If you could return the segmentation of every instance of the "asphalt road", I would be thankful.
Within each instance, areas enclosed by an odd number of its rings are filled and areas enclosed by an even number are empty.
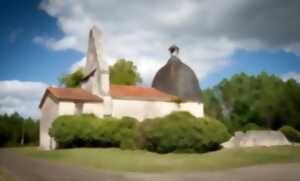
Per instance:
[[[35,159],[19,154],[8,149],[0,149],[0,168],[4,168],[16,181],[71,181],[114,181],[126,181],[130,180],[139,181],[152,181],[156,180],[169,181],[178,181],[182,180],[193,181],[215,181],[219,180],[238,181],[242,180],[245,181],[300,181],[300,163],[276,164],[246,167],[241,168],[217,171],[186,173],[175,173],[155,174],[133,173],[120,173],[100,171],[93,169],[82,168],[77,166],[72,166],[45,160]]]

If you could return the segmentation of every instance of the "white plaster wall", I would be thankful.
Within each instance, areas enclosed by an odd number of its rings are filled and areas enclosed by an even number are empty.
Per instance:
[[[58,115],[58,111],[59,107],[57,102],[55,102],[52,98],[48,96],[45,101],[43,106],[41,109],[40,129],[40,147],[47,150],[56,147],[56,144],[53,138],[50,137],[48,133],[49,128],[52,126],[52,123],[54,120]]]
[[[188,111],[192,114],[197,117],[203,117],[203,104],[195,103],[183,103],[180,105],[176,104],[178,103],[171,102],[153,101],[131,100],[113,99],[112,104],[113,107],[112,116],[120,118],[126,116],[134,117],[140,121],[149,118],[161,117],[166,115],[174,111]]]
[[[109,80],[109,74],[108,72],[110,71],[106,70],[105,72],[99,72],[100,76],[99,74],[100,78],[100,84],[99,86],[100,90],[100,94],[103,96],[108,96],[109,94],[110,85]]]
[[[40,133],[40,147],[47,150],[56,148],[56,143],[54,139],[50,137],[48,132],[51,127],[53,122],[56,118],[57,117],[61,115],[71,115],[75,114],[76,109],[75,108],[75,103],[69,102],[58,102],[54,101],[52,97],[47,96],[47,97],[41,110]]]
[[[113,107],[112,98],[111,96],[104,96],[102,97],[103,101],[103,114],[106,115],[111,116],[112,114]]]
[[[104,107],[103,103],[84,103],[83,108],[83,112],[81,113],[92,114],[93,114],[97,116],[98,117],[103,117],[104,113]]]
[[[59,102],[59,110],[58,115],[74,115],[76,112],[76,108],[75,103],[71,102],[63,101],[61,102]]]
[[[140,101],[115,99],[112,99],[112,117],[115,117],[120,118],[126,116],[134,117],[135,118],[141,121],[144,117],[143,113],[144,109],[144,102]]]
[[[144,101],[144,111],[143,109],[144,115],[144,119],[150,118],[161,117],[166,115],[174,111],[178,111],[179,109],[179,105],[173,102],[169,102],[153,101]]]
[[[186,103],[181,103],[180,106],[180,110],[183,111],[187,111],[194,115],[196,117],[204,117],[204,108],[202,103],[192,102],[184,102]]]

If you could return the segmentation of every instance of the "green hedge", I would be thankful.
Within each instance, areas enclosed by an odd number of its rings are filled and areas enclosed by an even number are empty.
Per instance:
[[[225,126],[219,121],[207,118],[197,118],[186,112],[174,112],[164,117],[152,119],[148,119],[141,123],[139,123],[135,118],[125,117],[121,119],[111,118],[98,118],[91,115],[65,116],[57,117],[49,131],[50,136],[54,137],[60,148],[81,147],[119,147],[123,149],[145,148],[146,149],[157,152],[164,153],[176,151],[177,152],[204,152],[218,149],[220,144],[221,143],[226,141],[230,136]]]
[[[202,130],[201,131],[201,137],[202,135],[204,139],[204,145],[203,145],[205,149],[203,150],[215,150],[219,148],[221,143],[228,141],[231,136],[226,127],[223,123],[219,121],[212,118],[198,118],[197,122],[198,126],[198,129]]]
[[[125,149],[132,149],[137,147],[136,142],[137,144],[137,123],[138,123],[136,119],[128,117],[121,118],[123,119],[110,118],[98,119],[100,120],[98,126],[96,126],[96,130],[94,133],[93,140],[95,141],[94,146],[107,147],[119,147]]]
[[[288,125],[281,127],[280,130],[287,138],[289,140],[293,142],[300,142],[300,131],[299,131],[294,128],[290,126],[286,126]]]
[[[153,151],[161,153],[166,153],[175,151],[180,152],[204,152],[212,150],[218,149],[220,144],[221,143],[227,140],[230,136],[225,126],[221,122],[208,118],[204,118],[198,119],[187,112],[174,112],[164,117],[152,119],[148,119],[143,122],[142,123],[140,131],[144,148]]]
[[[135,143],[137,132],[137,120],[127,117],[121,119],[109,118],[104,118],[100,119],[95,117],[91,115],[81,115],[77,116],[61,116],[56,119],[53,124],[49,131],[50,136],[54,137],[60,148],[81,147],[120,147],[126,149],[130,148],[131,149],[136,147]]]

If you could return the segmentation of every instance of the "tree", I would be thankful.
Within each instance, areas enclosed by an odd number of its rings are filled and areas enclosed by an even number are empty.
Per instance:
[[[3,146],[15,146],[20,144],[21,142],[22,136],[24,139],[24,144],[33,144],[37,145],[38,143],[39,131],[39,122],[30,118],[24,118],[20,115],[18,113],[14,113],[10,115],[4,114],[0,114],[0,147]]]
[[[220,101],[221,101],[214,89],[208,88],[202,92],[204,104],[205,105],[204,108],[205,114],[215,118],[219,120],[223,120],[224,116],[223,118],[222,106]]]
[[[137,72],[137,68],[132,61],[123,59],[119,59],[112,67],[111,65],[109,69],[110,73],[110,80],[111,84],[130,85],[135,85],[142,82],[142,80],[138,71]]]
[[[119,59],[115,64],[109,67],[110,75],[110,83],[112,84],[127,85],[135,85],[142,82],[141,76],[137,70],[137,68],[132,61],[123,59]],[[60,77],[59,80],[60,84],[64,86],[64,87],[68,87],[73,88],[80,87],[81,80],[82,80],[84,75],[83,73],[83,69],[81,68],[70,74],[65,74]]]
[[[80,87],[81,79],[82,81],[84,74],[83,75],[83,70],[84,69],[80,68],[74,72],[69,74],[65,74],[60,77],[59,80],[60,84],[66,86],[64,87],[77,88],[75,87]]]
[[[265,72],[263,72],[256,76],[251,76],[244,73],[236,74],[230,80],[225,79],[214,87],[203,91],[205,109],[205,113],[210,116],[223,120],[229,129],[231,131],[242,130],[244,126],[250,123],[253,123],[261,127],[273,129],[277,129],[284,125],[288,125],[300,130],[300,113],[299,109],[300,105],[300,85],[294,80],[289,80],[285,82],[275,75],[269,75]]]

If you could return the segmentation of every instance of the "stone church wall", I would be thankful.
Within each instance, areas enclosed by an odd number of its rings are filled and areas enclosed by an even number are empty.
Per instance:
[[[104,107],[103,103],[84,103],[82,113],[89,114],[93,114],[98,117],[103,117],[104,113]]]
[[[60,102],[59,105],[59,115],[74,115],[76,111],[76,104],[74,102],[70,102],[64,101],[62,102]]]
[[[203,117],[203,104],[193,103],[183,103],[180,105],[176,104],[178,103],[170,102],[155,101],[135,100],[134,100],[113,99],[112,104],[113,107],[112,116],[120,118],[120,117],[127,116],[133,117],[141,121],[148,118],[162,117],[174,111],[187,111],[191,112],[194,116],[199,117]]]
[[[56,147],[55,141],[49,136],[48,131],[49,129],[52,125],[53,120],[58,116],[59,112],[59,106],[58,102],[57,102],[50,97],[48,96],[46,99],[44,104],[42,108],[41,109],[40,129],[40,147],[44,149],[52,149]]]
[[[184,103],[181,103],[180,106],[180,111],[187,111],[194,115],[196,117],[203,117],[204,115],[204,108],[202,103],[192,102],[188,102]]]

